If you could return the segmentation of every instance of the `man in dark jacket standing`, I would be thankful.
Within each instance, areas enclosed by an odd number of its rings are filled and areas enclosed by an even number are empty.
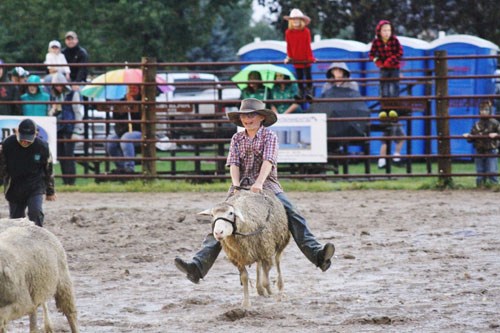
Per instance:
[[[73,31],[68,31],[65,36],[65,43],[66,47],[62,51],[70,67],[71,72],[70,74],[70,78],[72,82],[86,82],[87,76],[87,67],[83,66],[70,66],[73,64],[83,64],[88,62],[88,53],[84,48],[80,46],[77,34]]]
[[[43,195],[46,194],[46,201],[55,201],[56,197],[55,192],[52,159],[48,145],[46,142],[36,137],[37,131],[36,124],[30,119],[24,119],[19,125],[16,134],[10,136],[5,139],[1,146],[2,150],[0,156],[0,174],[3,178],[5,196],[9,203],[10,218],[20,218],[25,217],[26,208],[28,208],[28,218],[42,228],[44,217],[42,208],[43,200]]]
[[[7,72],[8,72],[6,67],[0,67],[0,101],[6,102],[11,101],[16,101],[20,100],[20,97],[18,87],[15,85],[5,85],[1,83],[9,82]],[[21,108],[21,104],[0,104],[0,115],[22,115]],[[4,61],[0,60],[0,65],[2,65]]]

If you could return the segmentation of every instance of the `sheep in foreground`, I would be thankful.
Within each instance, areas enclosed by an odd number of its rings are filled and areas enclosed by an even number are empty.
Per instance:
[[[240,273],[240,279],[243,286],[244,294],[242,306],[246,307],[250,306],[248,287],[248,273],[245,266],[257,263],[256,272],[256,285],[259,296],[272,295],[269,279],[269,272],[273,264],[273,255],[275,260],[278,275],[277,282],[278,289],[281,295],[284,285],[280,265],[281,256],[290,239],[287,216],[284,207],[272,192],[255,193],[248,191],[239,191],[225,201],[208,210],[202,211],[200,215],[210,215],[212,219],[212,228],[214,237],[220,242],[228,258],[238,269]]]
[[[65,252],[57,237],[44,228],[39,227],[28,221],[0,219],[0,333],[5,333],[8,322],[20,318],[25,315],[30,315],[30,332],[37,332],[37,309],[41,304],[43,311],[45,332],[53,332],[52,325],[50,320],[46,303],[51,297],[55,297],[56,306],[67,317],[72,333],[78,333],[77,316],[72,285],[67,264]]]

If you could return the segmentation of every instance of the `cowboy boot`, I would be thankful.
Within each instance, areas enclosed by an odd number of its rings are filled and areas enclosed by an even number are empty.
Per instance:
[[[282,202],[287,213],[288,221],[288,227],[295,241],[299,248],[309,261],[324,271],[328,270],[331,265],[331,258],[333,257],[335,250],[333,243],[328,243],[323,246],[319,243],[309,229],[306,221],[295,208],[283,193],[277,195],[278,199]]]
[[[202,279],[208,272],[214,263],[217,257],[221,250],[221,246],[219,242],[215,240],[212,234],[208,234],[202,244],[202,249],[195,254],[192,261],[187,262],[178,257],[176,257],[174,261],[175,265],[181,272],[185,273],[187,278],[193,283],[198,284],[200,279]]]

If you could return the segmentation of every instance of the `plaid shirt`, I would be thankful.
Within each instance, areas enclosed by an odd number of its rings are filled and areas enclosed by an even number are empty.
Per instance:
[[[498,148],[499,140],[486,137],[491,133],[498,133],[500,136],[500,123],[495,119],[481,119],[475,123],[470,132],[470,135],[475,136],[485,136],[484,138],[472,139],[468,139],[467,142],[472,142],[477,153],[487,153]]]
[[[376,57],[382,66],[376,65],[381,68],[393,68],[395,69],[400,68],[400,60],[403,55],[403,49],[397,38],[392,35],[385,44],[379,36],[373,40],[369,54],[369,58],[373,61]]]
[[[278,180],[277,168],[278,148],[278,140],[276,134],[262,125],[253,139],[248,137],[245,131],[238,132],[232,137],[227,162],[228,166],[234,165],[239,167],[240,171],[240,181],[247,177],[250,183],[248,185],[254,184],[259,175],[263,162],[267,160],[273,164],[272,170],[263,184],[263,188],[271,190],[276,194],[284,192]],[[248,184],[240,184],[245,186]]]

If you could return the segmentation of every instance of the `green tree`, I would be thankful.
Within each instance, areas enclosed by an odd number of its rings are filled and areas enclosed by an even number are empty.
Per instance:
[[[227,8],[238,8],[250,10],[251,0],[168,0],[164,1],[112,0],[105,1],[91,0],[74,1],[70,0],[32,0],[23,5],[21,1],[3,0],[0,3],[0,57],[7,62],[28,62],[39,63],[43,61],[49,40],[55,39],[62,40],[66,31],[73,30],[78,33],[81,45],[88,50],[91,62],[116,62],[120,61],[139,62],[142,56],[156,57],[160,62],[186,61],[189,49],[204,45],[213,38],[214,26],[221,24],[216,13],[225,12],[224,21],[231,15]],[[242,31],[249,23],[249,19],[239,21]],[[229,44],[223,46],[232,49],[239,47]],[[238,39],[228,39],[228,43],[236,43]]]

